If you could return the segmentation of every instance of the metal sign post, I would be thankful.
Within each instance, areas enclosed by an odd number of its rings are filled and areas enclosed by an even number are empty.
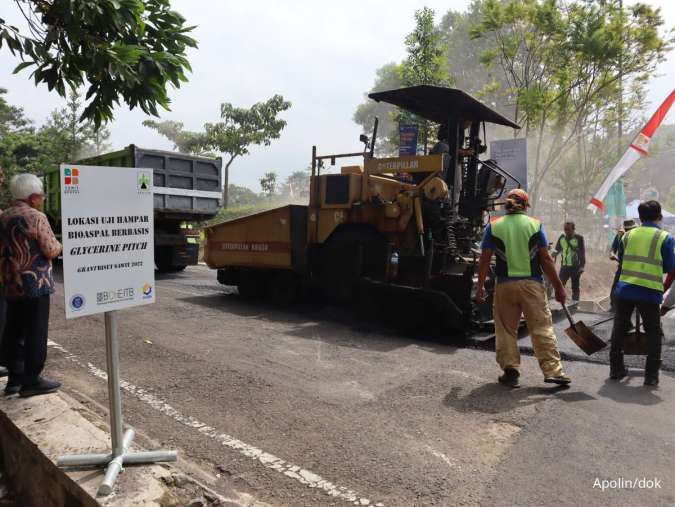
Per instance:
[[[160,462],[172,462],[177,460],[177,451],[166,451],[168,450],[130,453],[129,449],[135,435],[134,429],[130,428],[123,433],[122,402],[120,390],[119,367],[119,346],[117,328],[117,311],[111,311],[104,314],[105,322],[106,359],[112,453],[106,454],[87,454],[58,457],[57,466],[62,467],[106,467],[105,477],[98,490],[98,495],[105,496],[111,493],[118,474],[122,471],[125,464],[148,464]]]

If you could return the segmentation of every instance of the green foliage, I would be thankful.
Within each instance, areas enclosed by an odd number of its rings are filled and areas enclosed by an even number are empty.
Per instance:
[[[390,155],[397,151],[398,139],[398,124],[395,120],[396,107],[368,99],[358,106],[353,118],[356,123],[362,127],[363,133],[370,136],[372,132],[374,119],[375,117],[379,118],[378,137],[376,144],[376,152],[380,155]],[[401,65],[394,63],[389,63],[376,70],[375,82],[369,93],[400,88],[403,84],[401,78]]]
[[[413,31],[406,37],[405,42],[407,57],[402,65],[401,72],[402,81],[405,86],[424,85],[440,85],[447,84],[448,77],[444,59],[445,48],[442,43],[441,32],[434,26],[434,11],[427,7],[415,12],[416,25]]]
[[[100,154],[109,148],[107,141],[110,134],[106,128],[95,129],[92,121],[79,122],[81,106],[77,92],[70,94],[66,107],[53,111],[45,124],[36,129],[31,120],[26,118],[22,109],[8,104],[3,96],[7,91],[0,89],[0,167],[5,171],[5,185],[0,188],[0,208],[6,206],[10,199],[7,187],[10,177],[19,172],[28,172],[40,174],[46,169],[57,164],[76,160],[80,158]]]
[[[310,184],[310,173],[307,169],[303,171],[295,171],[288,176],[281,187],[281,194],[289,199],[293,201],[298,200],[305,200],[309,198]]]
[[[212,124],[207,123],[205,127],[208,147],[229,155],[231,160],[239,156],[248,155],[251,145],[260,145],[269,146],[272,140],[279,138],[282,131],[287,124],[285,120],[278,118],[278,114],[290,108],[292,103],[284,100],[281,95],[276,95],[264,102],[255,103],[251,108],[238,108],[229,103],[221,103],[221,117],[223,121]]]
[[[247,187],[230,184],[229,187],[228,194],[231,205],[236,208],[244,206],[257,206],[260,201],[260,196]]]
[[[434,11],[428,7],[424,8],[415,12],[415,29],[404,39],[407,52],[407,57],[401,65],[401,79],[404,86],[427,85],[448,85],[447,69],[444,57],[446,50],[442,40],[441,34],[434,24]],[[418,118],[402,109],[395,112],[396,124],[418,124],[420,128],[420,134],[424,155],[428,152],[429,137],[434,125],[426,119]]]
[[[219,152],[225,154],[223,204],[226,208],[228,204],[229,176],[229,169],[234,160],[240,156],[247,155],[251,146],[256,145],[269,146],[273,140],[279,138],[286,125],[286,121],[277,117],[280,113],[287,110],[291,107],[291,103],[284,100],[281,95],[275,95],[266,101],[257,103],[250,108],[238,108],[229,103],[221,103],[221,122],[205,124],[203,132],[196,133],[184,131],[182,122],[158,122],[147,121],[143,124],[154,129],[172,141],[179,150],[191,153]]]
[[[187,153],[197,155],[208,155],[208,152],[203,148],[206,144],[206,133],[186,131],[182,122],[168,121],[163,121],[159,122],[152,120],[145,120],[143,125],[154,130],[174,143],[174,148],[183,153]]]
[[[531,139],[535,152],[532,170],[530,191],[535,205],[549,173],[559,172],[555,179],[564,182],[566,188],[574,181],[579,181],[579,193],[587,192],[612,161],[603,159],[618,121],[630,125],[641,109],[645,83],[670,48],[670,34],[661,34],[663,19],[657,10],[640,3],[621,11],[618,0],[571,0],[563,3],[555,0],[483,0],[472,34],[475,40],[490,43],[483,53],[483,63],[501,68],[507,82],[505,93],[515,98],[515,120],[525,127],[524,134]],[[620,96],[622,107],[617,107]]]
[[[475,0],[466,12],[448,11],[432,32],[427,25],[423,32],[418,25],[412,35],[424,32],[430,34],[428,40],[434,40],[433,52],[436,56],[441,55],[440,61],[432,59],[436,70],[436,78],[432,84],[448,85],[462,89],[491,103],[508,105],[514,101],[502,91],[506,88],[503,73],[498,65],[487,71],[480,65],[481,54],[490,46],[486,40],[472,40],[469,33],[477,16],[483,0]],[[392,106],[367,99],[357,107],[353,120],[361,126],[364,134],[371,134],[374,116],[380,117],[379,131],[381,140],[376,146],[376,150],[379,155],[391,155],[397,153],[399,141],[398,124],[399,117],[398,110]],[[399,88],[408,85],[402,77],[407,60],[399,64],[389,63],[377,69],[375,82],[369,93]],[[406,71],[409,78],[412,72]]]
[[[258,204],[251,204],[239,205],[220,209],[217,215],[207,223],[210,225],[216,224],[257,213],[274,207],[269,202],[267,206],[262,206]]]
[[[266,172],[263,177],[261,177],[259,181],[261,187],[263,191],[268,197],[272,197],[276,191],[277,177],[277,173],[272,171],[270,172]]]
[[[9,180],[17,172],[37,172],[39,167],[40,139],[36,134],[31,121],[25,115],[22,108],[10,105],[4,97],[8,90],[0,88],[0,169],[2,173],[0,185],[0,209],[4,209],[11,200],[8,189]]]
[[[80,95],[76,92],[71,92],[68,97],[66,107],[52,112],[46,123],[38,132],[44,139],[43,152],[45,158],[54,164],[73,162],[81,158],[98,155],[106,151],[110,147],[107,141],[111,135],[107,129],[102,127],[97,130],[92,121],[80,121],[82,105],[80,101]]]
[[[185,19],[171,8],[169,0],[29,0],[15,2],[29,24],[29,32],[23,33],[0,18],[0,47],[5,47],[23,61],[15,68],[15,73],[30,67],[36,85],[43,84],[66,98],[68,86],[72,91],[87,85],[86,100],[90,100],[81,115],[81,120],[92,120],[96,128],[113,118],[113,109],[121,98],[130,108],[139,107],[146,113],[157,116],[157,107],[169,109],[168,84],[178,87],[186,80],[185,72],[190,70],[185,50],[196,45],[196,41],[187,34],[195,27],[186,26]]]

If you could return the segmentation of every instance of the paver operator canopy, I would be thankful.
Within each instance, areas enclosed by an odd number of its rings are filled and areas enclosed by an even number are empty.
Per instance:
[[[487,122],[510,127],[519,130],[519,126],[461,90],[428,85],[420,85],[410,87],[372,93],[367,96],[378,102],[385,102],[397,106],[425,119],[441,124],[450,124],[449,119],[454,118],[474,122]]]

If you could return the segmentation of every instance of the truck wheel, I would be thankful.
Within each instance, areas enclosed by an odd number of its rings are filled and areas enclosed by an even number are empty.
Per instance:
[[[239,280],[237,286],[239,294],[246,299],[255,299],[264,297],[267,291],[267,278],[262,273],[248,272],[242,272],[239,277]]]
[[[289,306],[297,301],[299,293],[299,285],[297,277],[293,272],[281,272],[272,277],[269,286],[269,296],[272,302],[279,306]]]

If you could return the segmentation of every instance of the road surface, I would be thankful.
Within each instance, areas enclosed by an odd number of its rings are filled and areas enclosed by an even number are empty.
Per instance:
[[[355,320],[349,310],[309,303],[290,310],[279,310],[265,304],[241,301],[235,289],[218,286],[214,272],[200,266],[157,278],[157,304],[119,312],[125,420],[164,448],[176,448],[216,481],[216,488],[236,488],[272,505],[415,505],[612,504],[675,504],[675,486],[672,471],[675,466],[675,380],[667,376],[657,392],[643,388],[637,371],[625,386],[606,382],[606,366],[569,361],[566,368],[575,381],[571,390],[559,390],[544,384],[533,357],[524,357],[523,388],[511,391],[495,383],[498,372],[492,351],[455,347]],[[61,286],[52,305],[48,373],[62,381],[67,390],[83,394],[101,404],[106,405],[104,328],[102,315],[65,321]],[[628,491],[594,488],[594,480],[653,475],[664,481],[661,488]]]

